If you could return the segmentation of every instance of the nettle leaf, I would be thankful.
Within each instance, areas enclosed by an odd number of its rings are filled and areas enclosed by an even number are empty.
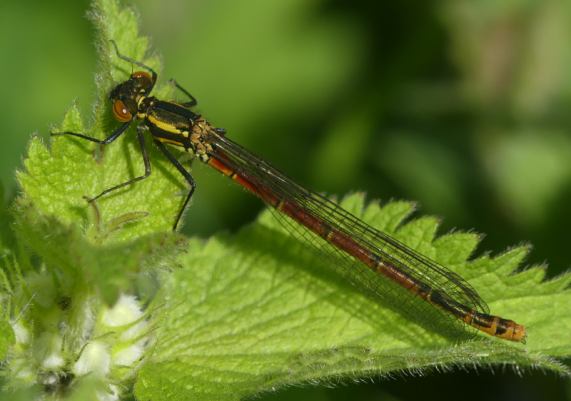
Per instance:
[[[144,235],[127,243],[121,241],[115,243],[95,244],[81,231],[74,225],[64,225],[55,218],[41,215],[31,206],[25,206],[20,202],[17,215],[16,230],[25,245],[41,258],[43,265],[50,271],[57,272],[58,292],[65,295],[88,293],[96,291],[107,304],[113,305],[121,292],[134,292],[138,273],[146,269],[154,270],[172,265],[172,256],[181,251],[187,240],[182,236],[167,232]],[[100,239],[107,234],[99,232]],[[28,223],[34,220],[34,224]]]
[[[135,393],[141,400],[236,399],[296,383],[327,383],[344,379],[382,376],[401,371],[421,372],[460,366],[466,367],[511,366],[515,369],[538,368],[569,375],[568,369],[551,357],[571,354],[571,292],[568,288],[571,278],[568,274],[544,283],[538,267],[514,273],[529,250],[525,247],[517,247],[495,257],[486,256],[467,261],[478,241],[478,235],[467,233],[454,233],[433,239],[438,226],[436,219],[422,218],[403,224],[403,219],[411,213],[414,205],[404,202],[393,202],[381,207],[374,202],[365,207],[363,195],[353,195],[343,201],[344,206],[373,226],[426,253],[466,277],[488,303],[492,312],[524,324],[528,330],[527,344],[517,344],[478,334],[455,338],[444,335],[434,327],[419,325],[420,316],[406,316],[388,305],[371,300],[356,288],[344,282],[330,280],[332,270],[296,240],[267,211],[254,223],[233,236],[219,234],[203,244],[195,240],[188,252],[180,257],[181,268],[170,275],[158,299],[156,347],[138,376]],[[404,299],[403,304],[415,306]]]
[[[46,146],[39,137],[32,138],[28,148],[28,156],[24,162],[25,171],[17,174],[25,199],[32,202],[35,208],[47,215],[53,216],[65,224],[82,222],[88,232],[93,233],[102,220],[109,221],[120,219],[127,213],[131,213],[133,218],[127,220],[122,230],[111,232],[102,241],[116,241],[133,239],[143,235],[159,231],[170,231],[177,212],[188,190],[175,168],[160,154],[151,143],[147,143],[153,171],[149,178],[101,198],[90,208],[84,197],[92,197],[113,186],[143,174],[144,166],[135,131],[135,123],[130,129],[117,140],[105,147],[77,138],[62,136],[51,138],[51,147]],[[132,70],[133,65],[118,58],[110,40],[114,40],[122,54],[142,61],[159,71],[160,65],[156,56],[147,57],[148,40],[138,34],[137,19],[132,9],[120,9],[117,1],[103,0],[94,2],[94,7],[90,15],[99,31],[97,43],[100,59],[100,72],[96,79],[97,85],[96,102],[93,121],[86,125],[77,108],[73,105],[58,128],[54,132],[69,131],[82,133],[101,139],[110,135],[120,124],[112,118],[108,98],[111,88],[128,77]],[[169,91],[167,86],[159,87],[154,93],[162,97]],[[97,213],[90,213],[93,207],[97,207]]]
[[[185,238],[170,231],[175,217],[188,190],[179,179],[179,173],[147,143],[154,173],[147,180],[89,204],[83,197],[92,197],[112,186],[142,174],[144,170],[140,149],[134,139],[135,127],[134,123],[132,128],[115,142],[105,147],[76,138],[63,136],[51,138],[49,147],[38,137],[32,138],[24,164],[25,170],[17,174],[22,190],[16,203],[14,226],[18,241],[17,255],[22,274],[16,290],[10,296],[10,317],[18,316],[20,331],[26,333],[7,354],[5,390],[37,384],[48,393],[52,385],[72,386],[73,391],[90,393],[93,400],[116,390],[123,394],[128,390],[144,347],[129,340],[145,343],[148,332],[143,330],[133,339],[123,337],[119,328],[98,319],[122,301],[133,304],[126,317],[139,316],[137,302],[147,303],[157,289],[156,272],[174,265],[171,260],[186,242]],[[156,69],[160,67],[156,56],[147,57],[147,40],[138,36],[137,19],[133,10],[120,8],[116,0],[94,1],[91,17],[98,29],[97,46],[100,57],[100,72],[96,78],[97,90],[93,116],[88,123],[75,106],[71,107],[60,126],[52,131],[72,131],[99,138],[107,137],[120,124],[111,117],[108,95],[112,87],[127,78],[132,70],[131,63],[119,59],[110,41],[114,40],[123,54],[141,60]],[[85,346],[102,347],[101,358],[111,358],[112,365],[102,363],[109,375],[104,380],[84,364],[77,368],[77,362],[91,357],[84,352]],[[70,372],[81,372],[72,383],[62,383]],[[94,395],[95,388],[88,383],[90,377],[97,381],[99,396]],[[156,94],[166,97],[167,86],[158,88]],[[123,361],[126,352],[134,353],[135,359]],[[119,356],[118,363],[113,358],[115,350]]]
[[[7,320],[0,320],[0,360],[4,360],[8,351],[9,347],[13,345],[15,341],[15,336],[13,330],[11,326]]]

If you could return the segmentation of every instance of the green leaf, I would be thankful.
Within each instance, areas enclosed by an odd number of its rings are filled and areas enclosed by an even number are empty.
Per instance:
[[[186,241],[184,237],[170,232],[149,234],[128,242],[120,242],[106,245],[94,244],[79,230],[74,226],[65,226],[55,218],[43,216],[30,206],[19,202],[16,228],[23,243],[38,256],[49,271],[53,271],[55,276],[60,277],[58,288],[59,295],[68,296],[72,294],[97,292],[107,304],[114,304],[120,292],[134,292],[137,274],[146,268],[156,269],[161,266],[170,266],[169,259],[178,253]],[[92,237],[101,238],[106,234],[94,233]]]
[[[412,210],[408,203],[390,203],[383,207],[373,203],[363,209],[363,195],[355,195],[344,200],[343,205],[369,223],[417,249],[433,256],[467,278],[489,304],[492,313],[513,319],[525,325],[528,331],[527,344],[512,343],[484,335],[451,337],[433,327],[420,324],[422,310],[416,310],[409,318],[389,304],[376,302],[345,282],[332,280],[331,268],[307,251],[266,212],[257,222],[233,236],[217,235],[206,243],[193,242],[188,252],[180,257],[181,268],[171,274],[156,301],[161,312],[157,314],[155,351],[140,372],[136,385],[136,395],[142,399],[165,400],[202,399],[236,399],[296,383],[325,383],[340,379],[370,377],[402,371],[420,372],[457,366],[482,367],[493,365],[510,365],[517,369],[539,368],[569,375],[568,369],[552,358],[571,355],[571,292],[568,288],[571,278],[569,274],[544,283],[536,268],[514,273],[528,251],[526,247],[518,247],[495,257],[484,256],[467,261],[477,242],[475,234],[453,233],[433,240],[438,224],[434,218],[422,218],[403,224],[403,220]],[[414,309],[417,305],[405,297],[401,302]]]
[[[0,322],[0,361],[5,359],[10,346],[14,344],[15,340],[15,336],[12,328],[10,324],[7,320],[1,319]]]
[[[2,389],[0,392],[0,401],[27,401],[37,399],[40,397],[40,393],[39,388],[35,387],[29,388],[24,388],[13,391],[14,390]]]
[[[49,270],[64,274],[58,290],[62,294],[77,293],[80,288],[98,293],[108,304],[112,304],[121,292],[131,289],[137,274],[145,266],[160,265],[169,254],[175,254],[183,238],[171,234],[171,227],[186,190],[181,184],[178,172],[149,146],[154,171],[148,179],[89,204],[83,197],[92,197],[105,189],[141,174],[144,170],[140,151],[133,140],[135,124],[122,137],[103,149],[93,143],[70,137],[54,137],[50,149],[37,136],[30,141],[24,170],[18,176],[23,192],[17,203],[17,230],[22,240],[43,262]],[[109,114],[108,93],[112,87],[130,75],[132,65],[118,58],[110,41],[114,40],[122,53],[149,64],[156,69],[160,68],[156,57],[145,57],[148,48],[147,39],[139,36],[136,15],[132,9],[120,9],[117,0],[95,1],[90,16],[98,29],[97,45],[100,55],[100,71],[97,77],[97,97],[93,121],[87,128],[77,108],[73,105],[56,131],[69,131],[82,133],[99,138],[107,137],[119,124]],[[83,223],[80,229],[76,223]]]
[[[185,237],[172,233],[171,227],[188,188],[183,185],[175,168],[149,148],[154,172],[147,180],[89,204],[83,197],[92,197],[105,189],[139,175],[144,171],[140,150],[133,139],[135,123],[132,128],[113,144],[104,148],[72,137],[53,137],[49,148],[36,136],[30,141],[24,171],[17,173],[22,190],[14,209],[15,230],[19,247],[9,256],[17,258],[17,268],[2,270],[2,280],[7,293],[1,300],[10,318],[6,331],[0,319],[0,357],[10,349],[3,373],[5,390],[17,390],[32,386],[45,394],[57,389],[67,390],[69,375],[76,375],[70,394],[78,399],[98,399],[103,394],[123,393],[132,381],[152,328],[147,328],[141,305],[148,302],[156,291],[158,270],[172,266],[172,259],[186,242]],[[112,118],[107,98],[110,88],[130,76],[132,65],[118,58],[109,40],[114,39],[123,54],[140,60],[159,70],[157,57],[147,56],[147,40],[138,36],[137,19],[133,10],[120,8],[116,0],[96,0],[90,15],[98,29],[97,45],[100,55],[100,71],[96,77],[97,89],[93,118],[87,124],[75,105],[67,112],[61,125],[53,131],[72,131],[99,138],[107,137],[120,124]],[[159,87],[155,94],[164,96],[168,89]],[[19,334],[10,338],[8,329]]]
[[[100,199],[90,208],[84,197],[93,197],[108,188],[143,174],[144,166],[138,143],[135,139],[135,123],[125,134],[113,143],[103,148],[93,143],[76,138],[63,136],[53,137],[49,149],[38,136],[32,139],[28,148],[28,157],[24,160],[25,171],[18,173],[18,179],[23,191],[23,198],[44,214],[55,217],[64,224],[81,222],[91,239],[107,242],[125,241],[159,231],[170,231],[176,215],[188,190],[177,171],[151,144],[147,142],[153,171],[149,178]],[[111,88],[128,77],[133,65],[118,58],[109,40],[114,40],[123,54],[141,61],[158,70],[160,66],[155,55],[147,58],[148,40],[138,35],[137,19],[132,9],[120,9],[117,1],[103,0],[94,2],[94,7],[90,15],[98,29],[97,47],[100,54],[100,71],[96,79],[97,85],[96,102],[93,121],[86,125],[77,108],[73,105],[55,132],[66,131],[78,132],[98,138],[107,137],[120,124],[111,117],[108,95]],[[102,221],[112,221],[135,211],[140,218],[132,219],[120,230],[109,232],[107,236],[95,238]],[[155,93],[159,96],[165,95],[166,89],[159,86]],[[96,206],[97,212],[90,211]]]

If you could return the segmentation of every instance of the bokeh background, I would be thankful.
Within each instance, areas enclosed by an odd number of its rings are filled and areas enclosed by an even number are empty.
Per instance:
[[[362,189],[372,198],[417,200],[423,213],[439,215],[443,220],[442,233],[451,229],[472,230],[486,234],[480,251],[501,252],[511,245],[529,242],[535,246],[528,263],[548,263],[550,277],[570,268],[569,243],[571,223],[571,2],[564,0],[450,0],[356,1],[326,0],[133,0],[141,15],[142,28],[163,56],[165,67],[161,78],[175,77],[200,100],[198,110],[243,145],[265,157],[300,182],[316,190],[339,195]],[[74,99],[87,114],[93,97],[96,56],[93,46],[94,30],[85,16],[88,0],[0,0],[0,124],[0,179],[10,197],[17,193],[14,172],[20,166],[30,134],[46,137],[51,124],[57,124]],[[519,376],[510,369],[498,368],[496,372],[456,372],[382,379],[330,389],[305,387],[262,396],[261,400],[402,400],[409,399],[468,400],[546,400],[571,399],[571,382],[538,372]],[[251,221],[261,209],[260,203],[206,167],[195,165],[194,174],[199,186],[185,226],[186,233],[206,236],[220,230],[234,230]]]

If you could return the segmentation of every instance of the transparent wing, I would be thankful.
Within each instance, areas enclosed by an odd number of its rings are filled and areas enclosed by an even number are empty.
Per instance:
[[[420,254],[388,235],[370,226],[332,201],[317,193],[302,187],[266,162],[226,137],[214,133],[208,138],[213,147],[211,156],[219,160],[251,184],[255,193],[268,203],[268,199],[286,200],[310,215],[329,225],[333,229],[351,238],[363,249],[376,255],[381,260],[395,267],[408,276],[431,287],[440,291],[456,302],[482,313],[488,313],[489,309],[486,304],[477,293],[462,277],[427,257]],[[345,252],[334,247],[299,224],[292,223],[292,219],[279,213],[274,209],[275,216],[299,238],[303,238],[324,252],[336,258],[335,268],[343,270],[344,275],[374,291],[378,290],[385,278],[371,271],[364,264]]]

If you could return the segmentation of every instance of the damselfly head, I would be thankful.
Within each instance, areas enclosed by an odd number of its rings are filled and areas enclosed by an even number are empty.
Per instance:
[[[146,97],[152,88],[153,86],[153,79],[147,72],[141,71],[132,73],[129,79],[116,86],[111,92],[109,96],[110,99],[113,103],[113,114],[116,119],[121,122],[126,122],[131,120],[137,114],[138,104],[141,97]]]
[[[145,96],[149,94],[153,86],[153,78],[146,72],[140,71],[132,73],[129,79],[117,85],[110,93],[109,98],[113,100],[120,98],[124,100],[128,98],[136,99],[140,96]]]

